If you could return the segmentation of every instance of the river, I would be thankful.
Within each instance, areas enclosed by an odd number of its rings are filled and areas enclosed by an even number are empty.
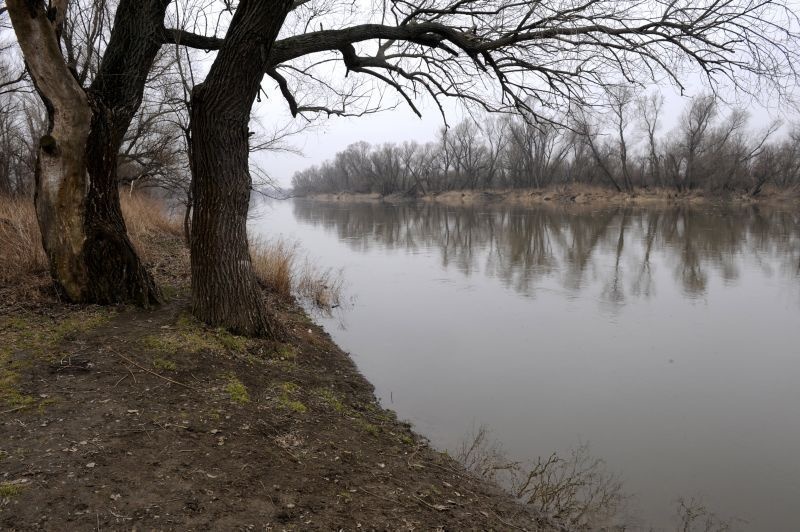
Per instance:
[[[800,531],[800,260],[800,212],[756,207],[655,207],[593,208],[585,206],[497,207],[452,207],[433,204],[335,203],[297,199],[259,205],[250,224],[251,235],[295,239],[320,264],[343,270],[349,303],[332,317],[318,317],[340,346],[351,353],[360,370],[374,384],[381,403],[409,421],[438,448],[454,451],[475,428],[485,424],[510,457],[524,461],[585,446],[620,478],[630,498],[627,512],[634,521],[661,530],[674,530],[676,500],[694,497],[722,518],[735,520],[733,530]]]

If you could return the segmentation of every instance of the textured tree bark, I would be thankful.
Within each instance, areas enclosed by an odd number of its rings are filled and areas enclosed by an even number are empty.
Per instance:
[[[84,261],[89,274],[89,300],[98,303],[130,302],[145,307],[158,303],[159,293],[151,276],[144,267],[129,240],[120,205],[117,172],[118,155],[124,136],[141,104],[146,81],[160,47],[164,16],[170,0],[122,0],[117,7],[112,33],[98,73],[88,90],[93,110],[92,122],[86,148],[87,170],[90,178],[85,211],[85,230]]]
[[[292,0],[241,0],[233,19],[224,43],[204,83],[195,87],[192,96],[192,161],[194,205],[191,236],[192,288],[192,306],[194,314],[206,323],[227,328],[237,333],[254,336],[274,336],[276,331],[264,308],[252,267],[246,230],[251,184],[248,162],[249,152],[248,145],[250,112],[260,86],[272,46],[292,4]]]
[[[92,113],[85,93],[71,74],[64,61],[57,41],[55,26],[47,16],[42,5],[22,0],[7,0],[7,7],[16,35],[36,87],[47,109],[50,121],[48,132],[40,141],[35,174],[35,204],[44,247],[49,259],[53,276],[64,295],[72,301],[83,301],[88,294],[89,274],[81,255],[85,239],[84,226],[84,207],[89,184],[86,170],[85,149],[90,127]]]
[[[114,28],[99,71],[91,87],[85,92],[68,69],[60,50],[57,37],[67,1],[53,2],[50,14],[45,11],[43,2],[12,0],[7,3],[13,26],[36,87],[48,111],[50,126],[48,134],[41,139],[36,171],[36,203],[39,222],[54,281],[65,297],[76,302],[112,303],[125,302],[148,306],[158,303],[158,292],[152,278],[144,268],[129,239],[121,212],[117,182],[117,156],[124,134],[141,103],[146,78],[159,49],[165,11],[170,0],[122,0],[117,9]]]

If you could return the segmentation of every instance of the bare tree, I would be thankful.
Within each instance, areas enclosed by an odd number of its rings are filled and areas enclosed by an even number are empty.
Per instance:
[[[651,180],[654,185],[658,186],[662,185],[661,180],[661,164],[659,156],[656,138],[656,134],[659,128],[661,115],[663,109],[664,101],[663,95],[655,91],[644,97],[637,100],[637,106],[641,122],[641,129],[645,132],[648,149],[647,159],[648,163],[648,172]]]
[[[613,173],[609,163],[609,158],[605,152],[599,144],[599,128],[593,121],[590,114],[583,108],[574,117],[575,124],[574,129],[582,138],[589,148],[595,163],[609,183],[620,193],[622,188]]]
[[[16,36],[39,94],[48,111],[50,125],[39,145],[37,171],[37,213],[54,279],[65,296],[71,300],[104,303],[124,301],[146,306],[158,302],[158,291],[130,243],[121,213],[117,183],[117,157],[126,132],[141,103],[145,82],[161,45],[164,17],[169,0],[120,0],[115,13],[114,24],[97,71],[90,76],[92,60],[84,60],[86,78],[93,77],[87,89],[80,84],[80,74],[60,49],[69,3],[65,0],[52,1],[49,7],[40,1],[8,0],[7,5]],[[73,49],[73,59],[90,57],[88,47],[81,55]],[[89,33],[103,35],[92,26]]]
[[[630,107],[633,101],[633,93],[631,87],[626,85],[611,86],[608,91],[608,99],[613,117],[614,125],[618,139],[618,149],[619,161],[623,183],[626,190],[630,192],[633,190],[633,183],[629,167],[628,156],[628,143],[626,139],[625,132],[629,124],[630,112]]]

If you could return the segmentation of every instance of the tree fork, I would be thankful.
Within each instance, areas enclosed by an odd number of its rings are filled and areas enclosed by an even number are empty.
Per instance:
[[[121,211],[117,186],[117,156],[124,134],[141,103],[145,81],[159,48],[164,16],[169,0],[122,0],[117,8],[114,27],[97,76],[89,89],[85,91],[72,75],[60,51],[58,36],[67,5],[67,0],[52,3],[46,12],[43,4],[22,0],[11,0],[7,5],[17,37],[38,92],[47,109],[50,122],[47,134],[41,138],[36,167],[36,207],[44,247],[49,259],[54,280],[61,293],[70,301],[106,304],[125,302],[147,307],[159,302],[159,293],[153,280],[142,264],[128,237]]]

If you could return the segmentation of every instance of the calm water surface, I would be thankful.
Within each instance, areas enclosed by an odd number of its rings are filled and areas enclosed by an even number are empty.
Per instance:
[[[477,425],[486,424],[511,457],[524,460],[585,445],[623,479],[626,492],[634,495],[631,512],[659,529],[673,530],[676,498],[700,497],[719,516],[744,519],[738,530],[800,531],[800,213],[762,208],[556,208],[447,207],[436,205],[337,204],[296,200],[262,205],[250,228],[256,234],[296,238],[319,263],[344,270],[348,294],[356,300],[338,319],[323,319],[324,325],[374,385],[382,403],[410,421],[439,448],[454,450]]]

